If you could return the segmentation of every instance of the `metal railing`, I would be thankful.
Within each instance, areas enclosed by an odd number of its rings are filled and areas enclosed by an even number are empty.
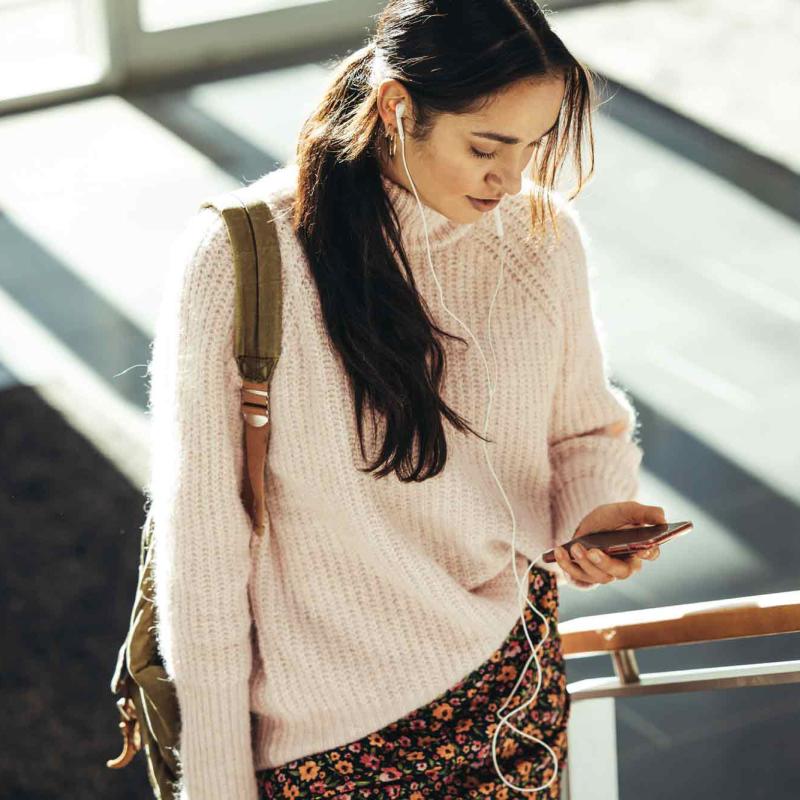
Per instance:
[[[795,660],[640,674],[634,651],[645,648],[682,645],[712,641],[800,632],[800,591],[786,592],[583,617],[561,623],[558,627],[565,658],[574,658],[610,654],[616,676],[575,681],[567,687],[572,702],[568,727],[568,754],[561,795],[566,800],[618,800],[615,698],[781,684],[800,683],[800,660]]]

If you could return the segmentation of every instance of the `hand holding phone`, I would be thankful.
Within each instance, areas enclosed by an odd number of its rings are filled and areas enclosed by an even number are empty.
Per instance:
[[[613,530],[596,531],[577,537],[562,545],[570,556],[570,547],[579,542],[585,549],[598,548],[613,557],[623,557],[647,550],[693,530],[693,524],[690,520],[673,523],[640,526]],[[542,555],[542,560],[547,563],[557,562],[552,548]]]

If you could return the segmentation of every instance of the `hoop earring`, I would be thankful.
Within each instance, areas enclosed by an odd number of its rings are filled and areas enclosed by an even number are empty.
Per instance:
[[[391,159],[395,156],[396,148],[396,135],[388,128],[385,134],[385,138],[388,144],[388,153]]]

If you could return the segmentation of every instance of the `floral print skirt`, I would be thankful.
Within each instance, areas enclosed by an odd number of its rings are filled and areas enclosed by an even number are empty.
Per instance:
[[[499,721],[497,714],[513,689],[532,652],[519,618],[503,644],[482,664],[432,702],[358,740],[272,768],[258,771],[259,800],[321,798],[328,800],[359,800],[363,798],[452,799],[525,797],[558,798],[566,767],[567,731],[570,703],[560,639],[558,633],[558,591],[554,574],[533,565],[528,577],[528,597],[550,624],[549,638],[538,651],[543,681],[534,703],[507,721],[530,736],[545,741],[558,757],[558,775],[548,788],[537,792],[515,791],[500,779],[492,759],[492,737]],[[553,775],[553,758],[542,745],[516,733],[505,723],[497,737],[496,761],[506,780],[522,790],[542,787]],[[503,714],[527,701],[537,684],[536,662],[531,658],[526,675]],[[526,605],[524,614],[532,643],[537,646],[546,633],[543,621]]]

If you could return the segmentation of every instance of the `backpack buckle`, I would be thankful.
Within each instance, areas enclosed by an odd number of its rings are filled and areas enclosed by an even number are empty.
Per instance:
[[[267,384],[245,382],[241,389],[241,409],[245,422],[252,427],[261,427],[268,424],[270,418],[269,411],[269,389]]]
[[[121,718],[118,726],[123,738],[123,750],[117,757],[106,762],[107,768],[118,769],[126,767],[141,748],[141,733],[134,703],[130,697],[120,697],[117,702]]]

